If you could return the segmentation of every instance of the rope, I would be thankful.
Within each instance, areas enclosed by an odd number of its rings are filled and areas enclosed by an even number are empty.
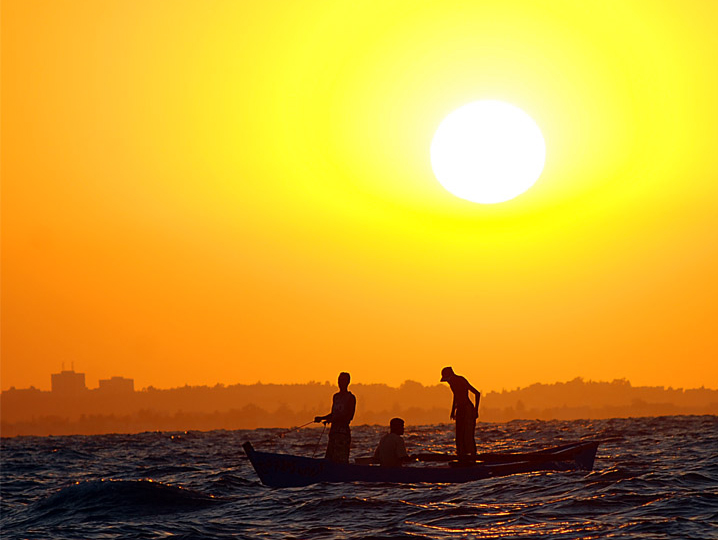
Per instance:
[[[312,458],[314,458],[320,442],[326,429],[326,423],[324,423],[324,427],[322,432],[321,433],[316,445],[314,451],[312,455]]]

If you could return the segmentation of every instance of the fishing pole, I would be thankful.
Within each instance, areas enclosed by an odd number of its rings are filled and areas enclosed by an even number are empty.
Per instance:
[[[312,420],[300,426],[292,428],[289,429],[276,435],[276,437],[282,438],[287,434],[296,431],[305,427],[315,422]]]
[[[300,426],[291,428],[282,432],[275,434],[268,438],[258,442],[258,444],[262,444],[273,441],[276,438],[283,438],[287,434],[297,431],[315,422],[313,420]]]

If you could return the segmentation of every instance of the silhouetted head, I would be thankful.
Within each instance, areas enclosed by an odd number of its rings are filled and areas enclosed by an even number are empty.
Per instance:
[[[449,378],[454,375],[453,369],[450,367],[444,367],[441,372],[442,377],[441,378],[441,382],[448,382]]]
[[[350,374],[346,372],[342,372],[339,374],[338,381],[338,385],[341,391],[342,390],[346,390],[350,382]]]
[[[390,420],[390,429],[391,433],[394,433],[398,435],[403,435],[404,431],[404,420],[397,417]]]

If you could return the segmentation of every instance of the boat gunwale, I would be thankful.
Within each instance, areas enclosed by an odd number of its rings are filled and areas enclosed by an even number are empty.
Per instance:
[[[444,466],[428,466],[382,467],[376,464],[334,463],[327,459],[259,451],[255,450],[248,440],[243,447],[253,467],[263,484],[275,487],[293,487],[325,482],[335,483],[352,482],[416,483],[462,483],[482,479],[521,473],[547,471],[592,470],[599,441],[586,440],[541,451],[523,454],[534,458],[504,462],[450,463]]]

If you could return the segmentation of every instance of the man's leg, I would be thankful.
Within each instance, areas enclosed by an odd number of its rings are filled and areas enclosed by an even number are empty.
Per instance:
[[[351,437],[350,433],[336,432],[329,432],[329,441],[325,457],[333,462],[342,463],[348,463],[349,459],[350,451]]]
[[[465,433],[466,429],[465,425],[467,420],[462,416],[464,415],[457,414],[456,419],[456,435],[455,433],[457,452],[457,456],[464,455],[467,451],[466,446],[466,442]]]
[[[351,441],[351,436],[349,432],[345,434],[341,434],[340,439],[340,443],[338,446],[338,457],[341,463],[348,463],[349,461]]]
[[[466,434],[466,446],[467,454],[474,456],[476,455],[475,428],[476,426],[476,419],[473,414],[467,419]]]
[[[336,441],[335,434],[330,431],[328,437],[328,442],[325,455],[325,458],[332,461],[335,461],[336,449]]]

